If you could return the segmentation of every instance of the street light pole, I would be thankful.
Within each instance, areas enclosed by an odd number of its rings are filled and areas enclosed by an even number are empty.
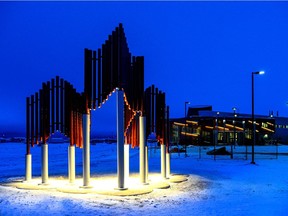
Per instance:
[[[218,128],[218,122],[219,114],[221,113],[217,112],[217,116],[215,120],[216,123],[215,132],[214,134],[213,132],[214,138],[214,160],[216,160],[216,145],[218,145],[218,131],[219,133]],[[212,131],[214,132],[214,130]]]
[[[223,141],[224,144],[227,145],[226,132],[226,119],[224,119],[223,122],[224,128]]]
[[[246,149],[245,147],[246,151],[246,161],[248,159],[247,156],[247,143],[245,141],[246,136],[245,125],[245,120],[242,121],[243,127],[243,140],[242,145],[244,146],[245,144]]]
[[[252,72],[252,138],[253,142],[252,145],[252,159],[251,164],[256,164],[255,161],[255,152],[254,150],[256,138],[255,140],[255,125],[254,108],[254,75],[261,75],[265,73],[264,71],[259,71],[257,72]]]
[[[236,112],[237,108],[235,107],[233,108],[234,114],[234,118],[233,122],[234,128],[234,148],[235,150],[236,142],[236,128],[235,123],[236,125],[236,119],[237,115]]]
[[[185,125],[185,140],[184,138],[185,142],[184,144],[185,146],[185,157],[187,157],[187,133],[186,135],[187,128],[186,117],[187,119],[186,113],[187,113],[186,109],[187,111],[187,104],[191,104],[189,103],[191,102],[185,101],[185,111],[184,115]]]

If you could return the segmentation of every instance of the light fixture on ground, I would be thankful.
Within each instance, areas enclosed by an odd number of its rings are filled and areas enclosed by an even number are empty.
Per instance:
[[[252,159],[251,164],[255,164],[255,150],[254,152],[255,144],[255,125],[254,108],[254,75],[262,75],[266,73],[263,71],[259,71],[257,72],[252,72]]]

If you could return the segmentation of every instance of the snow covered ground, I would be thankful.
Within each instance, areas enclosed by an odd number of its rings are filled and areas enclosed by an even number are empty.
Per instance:
[[[256,165],[250,165],[252,155],[248,154],[248,160],[245,160],[245,148],[236,146],[235,150],[236,154],[232,161],[229,156],[218,156],[214,159],[211,155],[207,156],[204,152],[213,149],[213,147],[200,148],[191,146],[188,150],[188,158],[182,154],[173,153],[171,160],[171,173],[188,174],[188,181],[176,184],[171,183],[171,189],[157,189],[148,194],[137,196],[122,197],[92,194],[68,194],[55,191],[31,190],[22,190],[11,187],[0,186],[0,215],[113,215],[202,215],[288,215],[288,146],[278,146],[278,160],[275,154],[255,154]],[[23,179],[25,171],[24,163],[25,145],[17,143],[0,144],[0,182],[4,182]],[[108,176],[116,177],[116,144],[98,144],[91,146],[91,173],[93,178],[104,178]],[[67,144],[49,144],[49,175],[59,179],[67,179]],[[152,177],[160,173],[160,157],[158,149],[149,149],[149,169]],[[35,146],[32,150],[33,164],[33,176],[38,179],[41,171],[40,156],[40,148]],[[139,165],[138,149],[130,149],[130,171],[137,177]],[[82,149],[76,149],[76,172],[80,179],[82,172]],[[256,147],[256,151],[276,153],[275,147]]]

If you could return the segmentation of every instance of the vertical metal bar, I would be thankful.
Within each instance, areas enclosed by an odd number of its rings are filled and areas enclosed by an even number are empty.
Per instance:
[[[80,148],[83,148],[84,144],[84,140],[83,127],[83,114],[81,114],[80,117],[80,128],[81,126],[80,131],[80,136],[81,140],[80,138],[81,143],[80,144]]]
[[[147,184],[147,181],[146,176],[147,178],[146,171],[146,117],[140,116],[139,119],[139,125],[140,141],[139,150],[140,158],[139,156],[140,162],[139,160],[140,168],[139,166],[140,174],[140,182],[143,184]]]
[[[68,173],[69,183],[73,184],[75,181],[75,146],[73,146],[69,145],[68,148]]]
[[[166,152],[166,177],[168,177],[169,179],[171,172],[171,168],[170,151],[170,147],[169,149],[170,143],[170,113],[169,106],[167,106],[167,111],[166,109],[167,113],[165,114],[167,114],[166,118],[167,124],[167,130],[166,128],[167,133],[167,137]]]
[[[165,145],[163,144],[159,145],[161,146],[161,174],[163,178],[166,178],[166,152]]]
[[[78,132],[79,125],[78,116],[78,112],[75,112],[74,120],[75,122],[75,138],[76,146],[79,147],[80,147],[79,138],[78,140],[79,137],[79,133],[78,135],[79,130]]]
[[[83,115],[83,141],[84,139],[83,148],[83,187],[89,187],[90,185],[90,115],[91,114],[87,113]]]
[[[118,32],[114,31],[112,33],[111,43],[112,41],[111,50],[111,54],[112,60],[111,58],[112,68],[112,84],[113,88],[118,87],[122,87],[118,84],[120,84],[120,81],[118,75],[119,75],[118,70],[119,53],[118,52],[118,42],[117,33]]]
[[[159,111],[159,97],[158,88],[155,88],[155,94],[154,101],[155,99],[154,106],[152,107],[155,111],[155,113],[154,117],[155,115],[153,122],[154,127],[154,131],[156,131],[156,134],[159,135],[160,135],[161,132],[159,131],[159,127],[158,127],[160,123],[160,121],[159,116],[160,118]]]
[[[166,117],[167,125],[167,142],[166,146],[167,150],[166,148],[166,153],[170,153],[170,109],[168,105],[167,107],[167,111],[166,109],[167,113],[167,119]]]
[[[64,111],[65,117],[65,134],[70,137],[70,145],[71,143],[71,114],[70,97],[71,96],[70,91],[70,83],[66,81],[65,82],[65,87],[64,85],[65,91],[65,113]]]
[[[118,188],[116,189],[122,190],[126,189],[125,186],[125,176],[124,169],[125,171],[124,144],[124,95],[123,91],[117,89],[116,94],[116,99],[117,119],[117,168],[118,184]]]
[[[88,108],[91,109],[92,90],[92,50],[86,49],[84,51],[84,86],[84,93],[87,95],[88,99]]]
[[[151,87],[149,87],[145,90],[144,105],[144,113],[146,116],[146,136],[148,137],[151,133],[152,132],[151,125],[151,96],[152,98],[151,93]]]
[[[50,116],[51,118],[50,114],[51,110],[50,97],[50,83],[48,80],[46,90],[47,103],[46,108],[47,106],[46,111],[47,115],[46,116],[46,140],[49,137],[51,132],[50,127]]]
[[[71,146],[75,144],[74,137],[74,130],[73,129],[74,127],[73,122],[74,124],[73,119],[73,112],[74,111],[70,110],[70,144]]]
[[[43,143],[41,146],[41,150],[42,162],[41,177],[42,175],[42,184],[47,184],[48,182],[48,145],[47,143]]]
[[[102,77],[101,81],[102,80],[101,84],[102,86],[101,91],[102,89],[101,93],[102,97],[101,103],[104,102],[106,96],[107,80],[106,82],[107,77],[106,64],[106,45],[104,44],[102,44]]]
[[[105,98],[107,98],[110,92],[111,88],[111,66],[110,64],[111,60],[110,45],[110,41],[108,40],[106,44],[106,69],[107,77],[106,75],[107,80],[106,81],[106,85]]]
[[[150,98],[151,102],[151,132],[155,132],[154,124],[155,120],[154,119],[155,113],[155,109],[154,104],[155,106],[155,99],[154,101],[155,95],[155,91],[154,93],[155,89],[153,84],[152,86],[151,93],[151,100]]]
[[[43,141],[42,139],[43,143],[41,144],[45,144],[46,142],[46,110],[47,106],[46,95],[46,85],[44,82],[42,86],[43,94],[43,105],[42,103],[43,111],[43,115],[42,128],[43,128],[42,132],[43,134],[42,133]]]
[[[34,104],[35,106],[34,101],[34,95],[32,95],[31,98],[31,145],[34,146],[34,128],[35,130],[34,125],[34,115],[35,117],[34,108]]]
[[[39,124],[40,122],[39,128],[40,126],[39,131],[40,137],[40,141],[43,141],[43,119],[44,119],[43,115],[44,117],[43,112],[43,89],[40,89],[39,94],[40,92],[40,101],[39,99],[40,105],[40,119]]]
[[[37,145],[39,142],[39,95],[37,91],[35,94],[35,139]]]
[[[83,140],[82,134],[81,130],[82,132],[82,119],[81,121],[82,117],[82,114],[78,113],[78,139],[79,147],[81,148],[83,147],[82,138]]]
[[[59,100],[59,76],[56,76],[56,130],[59,131],[59,115],[60,111]]]
[[[143,101],[144,83],[144,57],[137,57],[136,59],[137,67],[137,71],[136,71],[138,75],[137,82],[138,91],[137,92],[137,110],[139,110],[143,111]]]
[[[84,51],[84,93],[87,94],[88,94],[89,76],[89,50],[85,48]]]
[[[117,27],[115,33],[115,39],[117,44],[116,48],[117,60],[116,64],[117,70],[117,80],[119,88],[125,88],[126,86],[124,76],[125,73],[127,77],[127,75],[129,71],[127,70],[125,71],[121,70],[121,68],[124,63],[123,61],[127,58],[126,55],[125,50],[122,50],[122,46],[121,45],[122,41],[122,37],[119,30],[119,27]]]
[[[26,154],[30,154],[30,97],[27,97],[26,100]]]
[[[61,118],[60,123],[60,130],[63,134],[65,132],[64,129],[64,81],[62,78],[60,81],[60,120]]]
[[[93,100],[92,108],[95,109],[96,109],[96,86],[97,88],[96,79],[96,62],[97,60],[96,55],[96,51],[93,51],[93,58],[92,56],[93,62],[93,72],[92,76],[93,80],[92,89],[93,87],[93,94],[92,92],[93,97],[92,102]]]
[[[109,61],[108,63],[109,67],[108,65],[109,71],[109,89],[108,94],[112,91],[114,86],[113,85],[113,78],[114,80],[113,75],[114,75],[113,72],[113,51],[112,36],[110,35],[107,37],[109,38],[108,43],[108,57]]]
[[[55,126],[55,79],[52,79],[51,82],[51,132],[54,133],[55,129],[54,124]]]
[[[30,181],[32,176],[32,158],[30,150],[30,99],[28,96],[26,99],[26,154],[25,159],[26,157],[25,170],[25,179],[26,181]]]
[[[101,105],[102,101],[102,74],[101,61],[102,63],[101,56],[101,49],[98,49],[98,97],[97,95],[98,99],[98,103],[97,106],[99,107]]]

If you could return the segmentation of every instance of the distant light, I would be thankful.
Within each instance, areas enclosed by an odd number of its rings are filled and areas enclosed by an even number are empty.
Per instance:
[[[259,74],[262,75],[266,73],[264,71],[260,71]]]
[[[263,71],[260,71],[256,72],[252,72],[252,74],[256,74],[259,75],[257,74],[262,75],[266,73]]]

